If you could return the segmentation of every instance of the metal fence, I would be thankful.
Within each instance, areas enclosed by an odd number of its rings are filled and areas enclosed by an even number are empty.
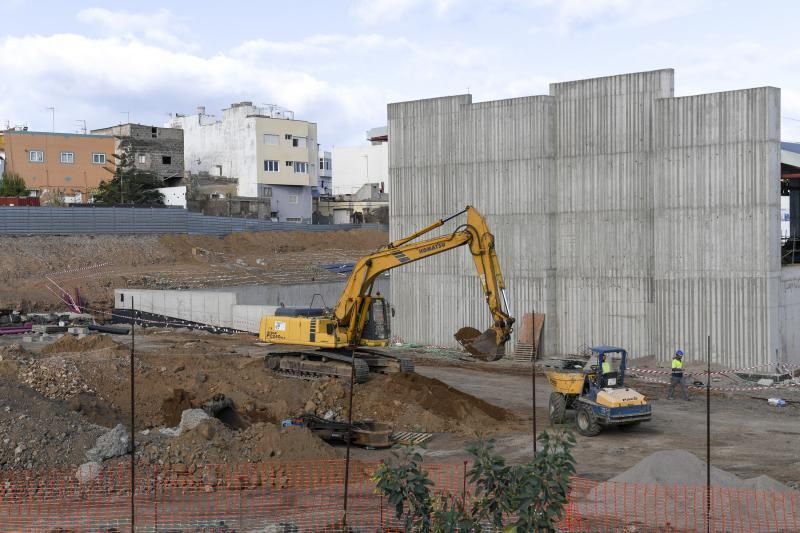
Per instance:
[[[236,232],[281,231],[325,231],[365,229],[388,230],[387,226],[376,224],[355,224],[315,225],[226,217],[207,216],[182,209],[158,208],[82,207],[61,208],[22,207],[0,208],[0,235],[62,235],[85,234],[201,234],[221,236]]]

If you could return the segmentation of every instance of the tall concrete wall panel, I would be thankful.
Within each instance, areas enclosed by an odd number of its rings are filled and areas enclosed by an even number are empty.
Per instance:
[[[556,200],[556,279],[555,312],[558,319],[558,350],[564,352],[574,351],[583,345],[602,344],[623,345],[635,354],[649,354],[650,346],[647,315],[652,302],[652,251],[653,241],[652,206],[653,177],[650,158],[651,146],[652,110],[657,99],[673,95],[673,71],[666,70],[620,76],[553,84],[549,92],[555,99],[556,126],[553,131],[557,158],[555,178]]]
[[[584,345],[609,343],[625,345],[634,356],[654,355],[667,360],[678,346],[699,358],[704,354],[706,334],[712,336],[715,361],[732,366],[762,363],[793,354],[794,341],[788,340],[783,291],[779,255],[779,90],[764,88],[675,99],[672,69],[553,84],[548,95],[473,104],[469,95],[392,104],[388,108],[391,184],[390,237],[402,237],[471,203],[485,215],[497,239],[497,250],[509,289],[512,312],[517,316],[533,311],[546,313],[543,349],[547,354],[572,352]],[[467,253],[458,251],[400,268],[391,279],[397,312],[395,333],[404,340],[440,345],[455,345],[450,333],[463,325],[486,326],[489,316]],[[459,222],[452,221],[440,231],[453,231]]]
[[[787,353],[782,350],[780,309],[782,294],[779,243],[779,140],[780,91],[772,87],[660,100],[655,109],[654,154],[655,165],[654,220],[656,235],[654,281],[655,304],[652,327],[655,347],[664,352],[678,344],[697,354],[705,354],[708,334],[712,339],[712,354],[717,361],[739,366],[766,363]]]
[[[554,161],[550,131],[552,120],[552,97],[542,96],[472,104],[470,96],[457,96],[389,106],[391,207],[391,238],[398,238],[461,210],[467,205],[475,205],[486,218],[497,239],[498,256],[505,275],[518,281],[509,285],[509,298],[513,313],[523,301],[526,308],[544,309],[551,298],[552,232],[551,189]],[[464,248],[399,268],[392,274],[392,293],[398,312],[392,326],[400,338],[433,344],[453,344],[452,333],[465,325],[485,329],[490,323],[490,316],[468,251]],[[437,233],[453,232],[465,221],[461,218],[451,221]],[[545,339],[556,339],[551,323],[546,324]]]

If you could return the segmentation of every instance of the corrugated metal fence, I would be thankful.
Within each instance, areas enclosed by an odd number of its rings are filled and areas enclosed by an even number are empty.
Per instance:
[[[76,207],[68,208],[10,207],[0,209],[0,235],[60,235],[83,234],[203,234],[220,236],[235,232],[254,231],[322,231],[362,229],[388,230],[386,226],[378,224],[365,224],[313,225],[227,217],[206,216],[181,209],[157,208]]]

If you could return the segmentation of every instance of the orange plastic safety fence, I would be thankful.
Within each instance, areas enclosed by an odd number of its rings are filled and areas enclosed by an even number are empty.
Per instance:
[[[321,531],[343,521],[344,460],[313,462],[282,462],[234,465],[170,466],[140,466],[136,472],[135,531],[257,531],[282,523],[294,525],[298,531]],[[574,477],[561,527],[567,531],[591,532],[616,531],[708,531],[721,532],[800,531],[800,500],[796,491],[749,490],[725,487],[636,485],[624,483],[598,482]],[[29,471],[0,471],[0,531],[105,531],[110,530],[131,531],[130,466],[121,463],[79,480],[74,470]],[[351,462],[347,523],[357,529],[376,531],[400,527],[393,510],[377,490],[371,477],[379,463]],[[466,481],[467,465],[463,463],[428,465],[424,466],[434,483],[433,492],[439,500],[473,502],[475,489]]]

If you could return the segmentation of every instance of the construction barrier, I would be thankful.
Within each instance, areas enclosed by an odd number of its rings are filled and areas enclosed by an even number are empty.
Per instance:
[[[161,467],[141,466],[135,473],[135,502],[130,497],[130,467],[124,463],[106,468],[95,477],[88,471],[80,481],[74,470],[0,471],[0,531],[130,531],[132,502],[136,531],[264,531],[283,523],[286,531],[326,531],[343,521],[345,461],[334,461]],[[574,478],[561,528],[566,531],[593,532],[629,531],[736,532],[800,531],[800,493],[789,490],[749,490],[722,487],[658,486],[603,482]],[[376,489],[371,477],[378,463],[351,462],[346,523],[358,531],[400,531],[393,509]],[[437,497],[473,500],[473,489],[466,481],[467,464],[425,465],[434,484],[433,490]]]

